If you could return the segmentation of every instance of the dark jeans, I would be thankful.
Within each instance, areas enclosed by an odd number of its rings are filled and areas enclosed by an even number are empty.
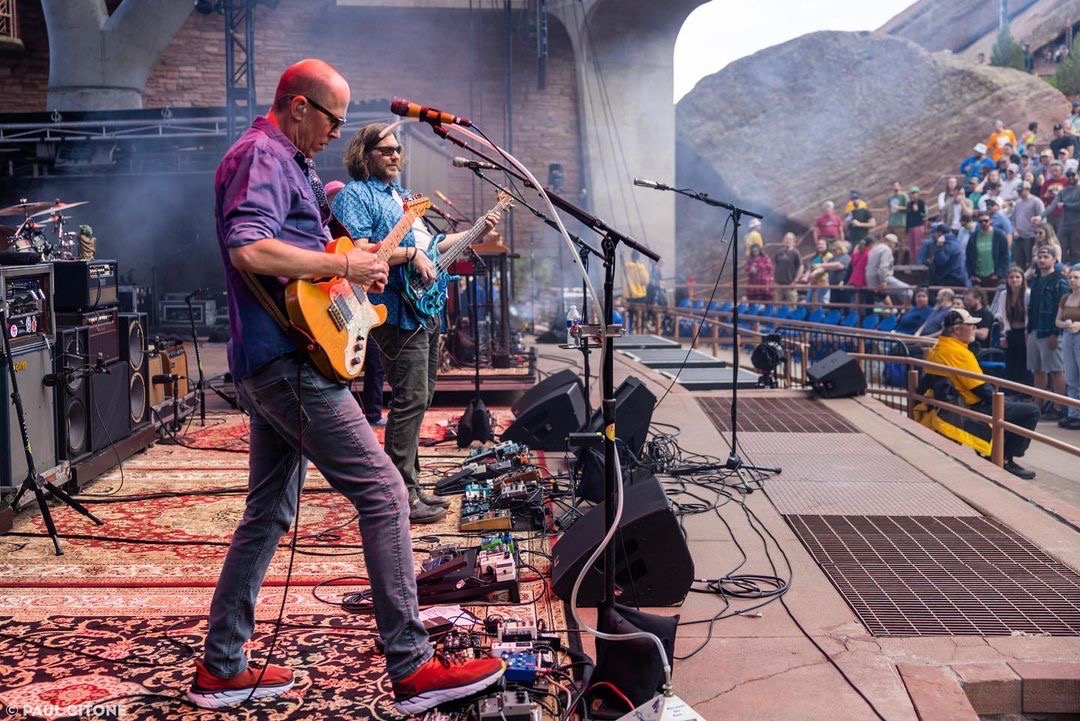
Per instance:
[[[373,345],[365,355],[365,362],[363,384],[361,398],[361,403],[365,416],[370,423],[381,419],[383,404],[384,371],[378,350]]]
[[[419,490],[419,477],[420,469],[418,445],[423,417],[433,399],[439,359],[439,334],[422,328],[415,331],[403,330],[388,323],[373,329],[372,334],[381,352],[381,359],[392,394],[385,435],[385,451],[405,481],[410,497],[415,497]]]
[[[1072,225],[1068,227],[1063,227],[1059,234],[1059,240],[1061,245],[1062,261],[1066,266],[1080,262],[1080,226],[1076,225]]]
[[[1041,416],[1041,412],[1038,406],[1029,402],[1005,400],[1004,421],[1023,427],[1031,431],[1035,429]],[[1006,430],[1004,434],[1004,455],[1006,459],[1018,458],[1023,456],[1031,442],[1029,438],[1010,432]],[[974,407],[977,411],[990,415],[992,411],[991,403],[987,402]]]
[[[276,360],[236,384],[242,405],[250,414],[249,491],[242,520],[233,535],[211,603],[204,659],[209,670],[219,677],[232,678],[248,666],[243,646],[253,634],[256,598],[279,541],[292,525],[308,459],[322,472],[330,485],[350,501],[358,513],[366,570],[373,596],[375,622],[385,645],[388,673],[393,680],[408,676],[433,655],[427,634],[419,620],[406,490],[400,476],[382,449],[348,387],[324,378],[305,360],[291,354]],[[304,418],[301,459],[298,414]]]
[[[1023,328],[1007,330],[1005,335],[1007,344],[1005,351],[1006,360],[1005,371],[1005,378],[1018,383],[1031,384],[1031,375],[1027,368],[1026,332]]]
[[[1018,266],[1022,269],[1026,269],[1031,265],[1033,260],[1032,251],[1034,241],[1034,237],[1028,237],[1016,236],[1013,241],[1011,250],[1012,256],[1012,263]]]

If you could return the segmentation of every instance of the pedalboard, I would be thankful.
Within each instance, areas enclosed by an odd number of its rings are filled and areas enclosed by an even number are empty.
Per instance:
[[[503,691],[499,694],[481,699],[478,703],[478,717],[480,721],[541,721],[542,713],[540,706],[531,700],[528,693],[523,689]]]

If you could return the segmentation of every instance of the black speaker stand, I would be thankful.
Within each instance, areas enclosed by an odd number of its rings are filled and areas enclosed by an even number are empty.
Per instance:
[[[2,335],[3,361],[7,365],[11,387],[11,398],[16,411],[27,468],[27,474],[11,504],[12,512],[17,511],[19,502],[27,491],[33,491],[49,535],[53,542],[56,555],[64,555],[45,494],[46,490],[53,496],[100,526],[105,524],[78,502],[37,472],[32,450],[13,357],[11,351],[7,328],[7,299],[0,296],[0,329],[3,329]]]
[[[201,289],[197,289],[186,296],[185,301],[187,306],[195,356],[196,366],[198,373],[198,379],[196,385],[196,399],[199,404],[200,426],[206,427],[206,411],[204,381],[204,374],[201,359],[199,342],[192,302],[193,298],[199,293]],[[204,305],[204,324],[206,324],[205,309]]]

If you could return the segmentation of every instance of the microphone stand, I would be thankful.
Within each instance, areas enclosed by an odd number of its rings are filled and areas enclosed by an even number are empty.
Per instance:
[[[2,362],[7,365],[11,390],[10,397],[15,408],[27,469],[27,474],[11,504],[12,512],[17,511],[19,502],[27,491],[33,491],[49,536],[53,542],[56,556],[63,555],[57,530],[46,499],[45,490],[65,504],[100,526],[105,524],[81,504],[37,472],[33,454],[13,356],[7,331],[8,325],[8,303],[5,297],[0,297],[0,325],[2,340]]]
[[[603,389],[602,411],[604,428],[615,428],[616,416],[616,404],[614,396],[613,336],[624,329],[614,325],[614,288],[617,246],[621,243],[658,262],[660,256],[631,237],[609,226],[600,218],[579,207],[552,191],[546,191],[547,196],[555,206],[574,217],[602,237],[601,245],[604,262],[604,299],[602,336],[604,340],[604,351],[601,377]],[[605,531],[615,526],[616,504],[615,434],[603,433],[605,493]],[[604,594],[601,608],[611,609],[616,601],[614,576],[616,543],[608,543],[603,555]],[[432,128],[437,135],[490,162],[529,187],[536,187],[516,170],[510,169],[458,138],[452,136],[441,125],[433,124]]]
[[[195,357],[198,374],[198,380],[196,386],[197,399],[199,404],[200,420],[200,425],[205,427],[206,421],[206,411],[203,368],[201,362],[200,348],[199,343],[194,316],[192,300],[199,291],[197,290],[188,294],[185,299],[188,311],[194,348]],[[204,322],[207,321],[204,314]]]
[[[739,266],[739,229],[742,216],[746,215],[761,220],[762,216],[748,210],[712,198],[706,193],[688,189],[672,188],[657,182],[655,190],[669,190],[712,206],[722,208],[729,211],[733,226],[732,248],[734,253],[733,276],[733,292],[734,298],[732,318],[733,326],[733,377],[730,419],[731,423],[731,431],[730,454],[721,468],[736,472],[740,469],[776,474],[781,473],[781,467],[761,467],[744,463],[738,452],[737,436],[738,424],[738,375],[740,368],[739,288],[738,284]]]

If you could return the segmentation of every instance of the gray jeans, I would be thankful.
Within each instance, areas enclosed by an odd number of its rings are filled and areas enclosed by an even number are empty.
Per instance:
[[[385,433],[385,447],[386,453],[400,473],[411,497],[415,497],[419,490],[419,477],[420,469],[418,445],[423,417],[433,400],[439,359],[439,334],[422,328],[416,331],[404,330],[388,323],[373,329],[371,334],[379,346],[386,379],[392,390],[392,395]]]
[[[327,380],[305,360],[292,355],[279,358],[237,384],[241,402],[251,414],[249,488],[244,515],[231,540],[211,604],[204,660],[211,673],[228,679],[242,672],[248,663],[242,647],[253,633],[256,597],[279,541],[292,524],[308,458],[321,471],[332,487],[344,495],[357,510],[376,623],[385,645],[388,673],[393,680],[406,677],[429,659],[433,652],[419,617],[408,515],[407,494],[399,474],[381,448],[357,402],[346,386]],[[299,455],[298,413],[302,405],[304,460]]]

